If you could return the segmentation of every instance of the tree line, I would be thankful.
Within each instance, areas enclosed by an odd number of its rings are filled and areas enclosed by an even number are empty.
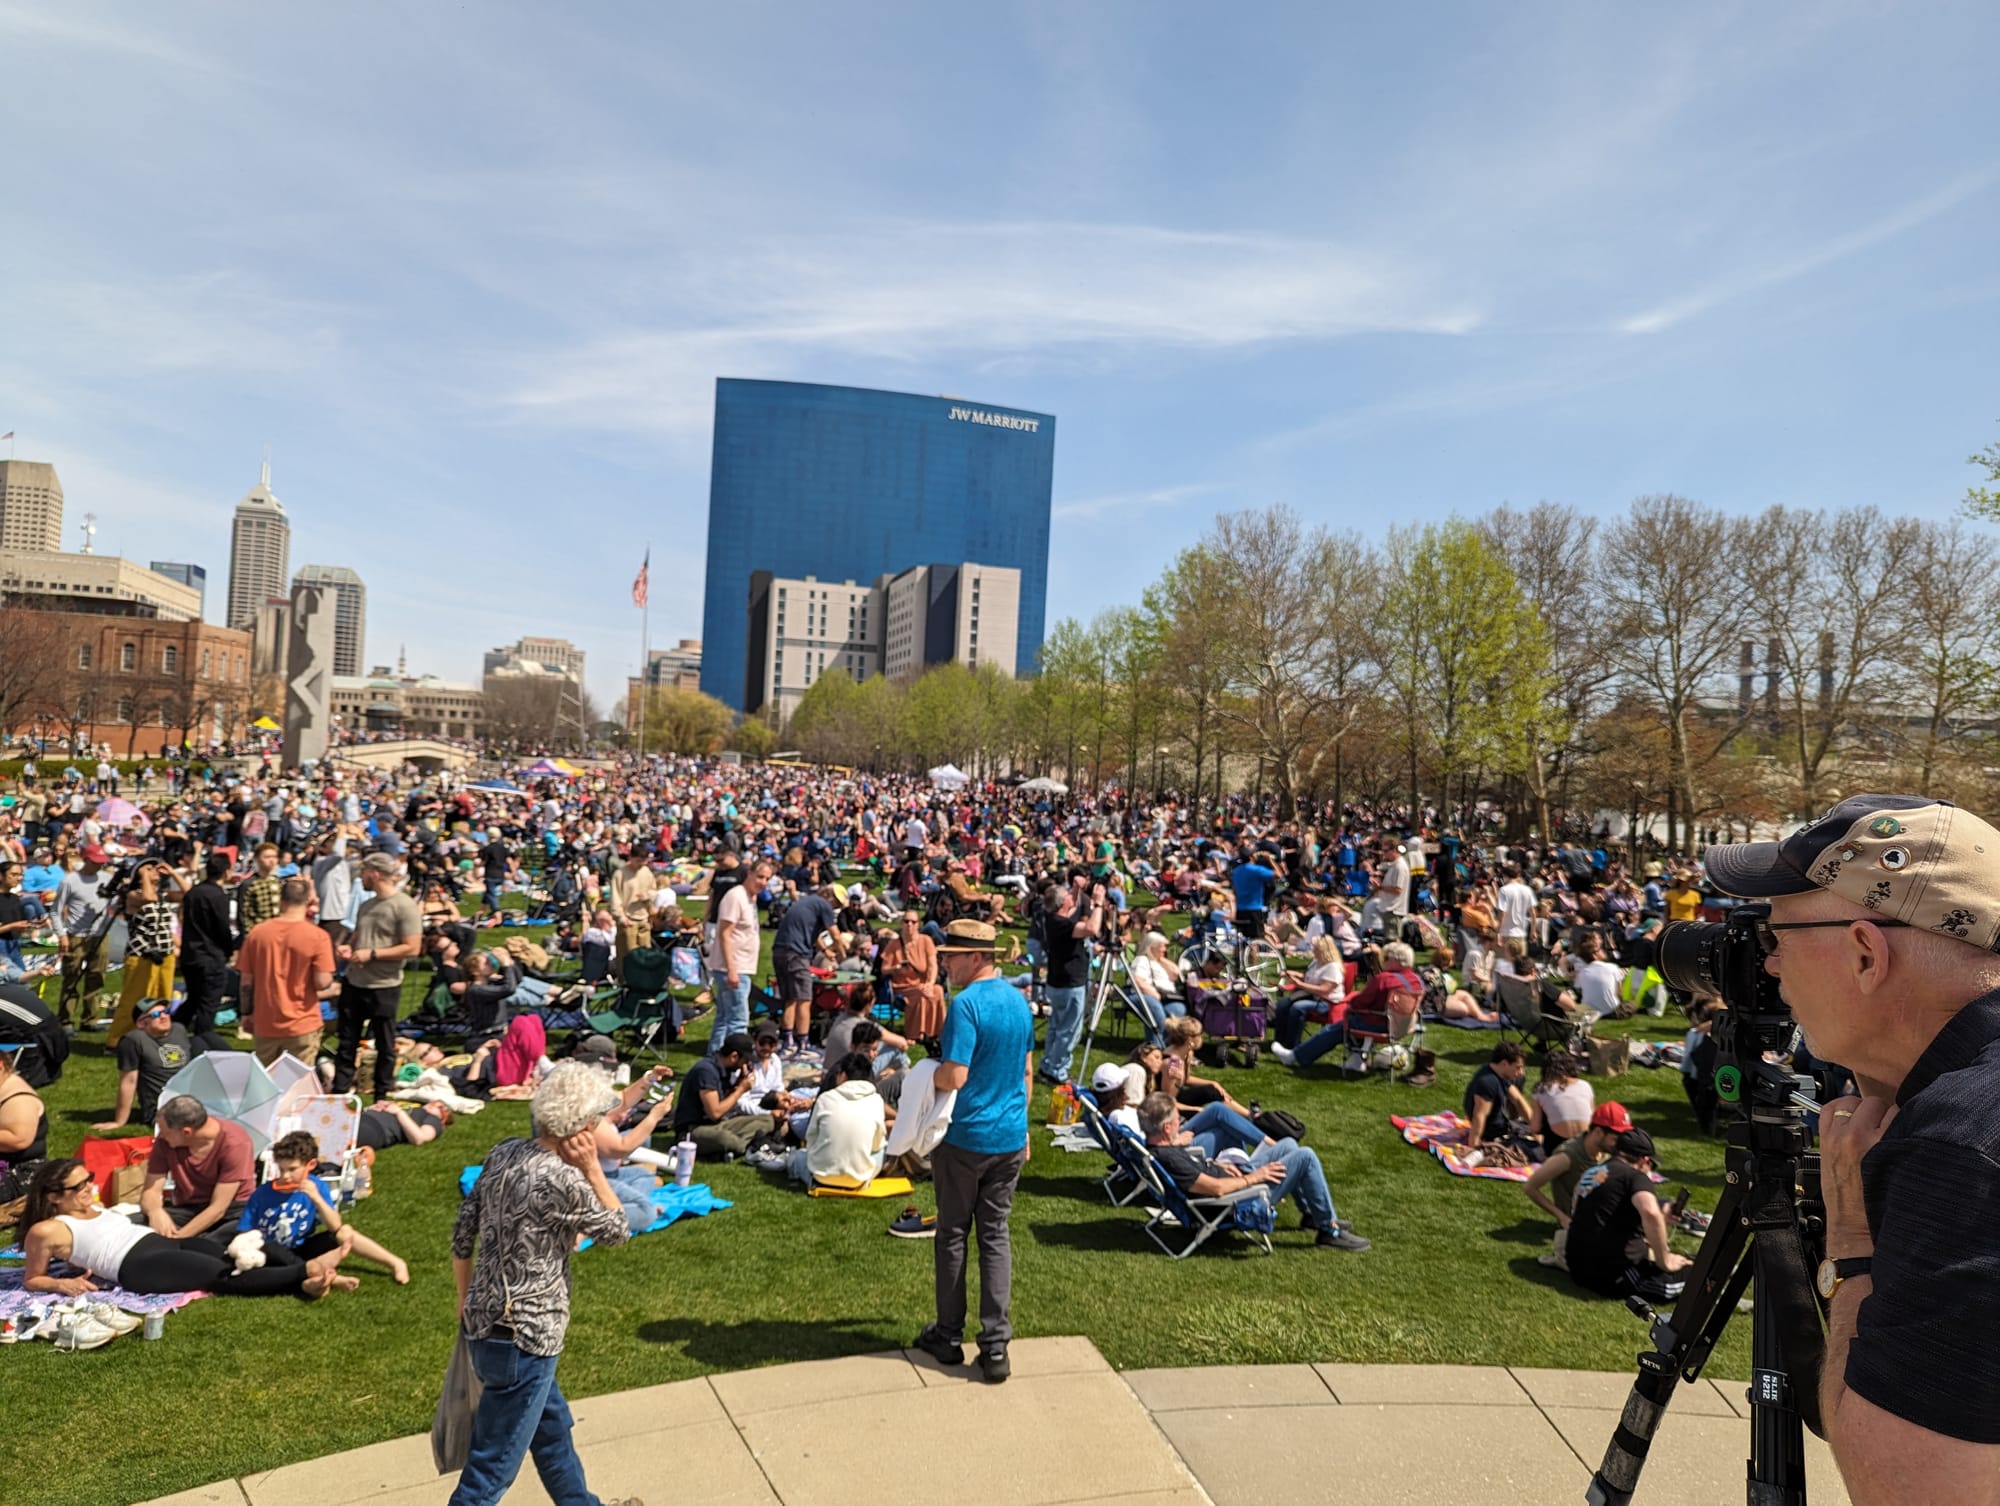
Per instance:
[[[777,739],[819,760],[861,767],[923,768],[949,759],[974,772],[1007,768],[1213,801],[1229,789],[1271,794],[1286,812],[1323,803],[1497,804],[1516,830],[1545,832],[1615,811],[1636,822],[1664,816],[1669,846],[1694,829],[1812,814],[1846,792],[1889,787],[1983,803],[2000,688],[2000,556],[1993,538],[1960,522],[1891,517],[1870,506],[1826,511],[1780,507],[1740,518],[1675,495],[1648,495],[1611,519],[1552,503],[1389,529],[1380,539],[1308,525],[1286,506],[1222,515],[1129,604],[1052,627],[1032,678],[943,664],[905,685],[828,671],[812,685]]]

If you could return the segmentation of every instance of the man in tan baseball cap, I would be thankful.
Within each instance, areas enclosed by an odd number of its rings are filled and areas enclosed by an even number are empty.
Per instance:
[[[1772,973],[1816,1056],[1854,1070],[1864,1096],[1826,1104],[1821,1121],[1821,1179],[1826,1208],[1825,1256],[1817,1281],[1828,1306],[1827,1350],[1821,1389],[1825,1432],[1855,1502],[2000,1501],[2000,1235],[1986,1212],[2000,1201],[2000,829],[1947,802],[1915,796],[1855,795],[1781,841],[1712,847],[1703,855],[1709,878],[1724,892],[1771,907],[1759,935]]]

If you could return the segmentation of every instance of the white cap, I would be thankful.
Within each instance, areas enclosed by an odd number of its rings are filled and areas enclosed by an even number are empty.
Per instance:
[[[1094,1071],[1092,1077],[1092,1086],[1094,1091],[1107,1091],[1125,1086],[1126,1074],[1120,1066],[1114,1063],[1106,1062],[1100,1064]]]

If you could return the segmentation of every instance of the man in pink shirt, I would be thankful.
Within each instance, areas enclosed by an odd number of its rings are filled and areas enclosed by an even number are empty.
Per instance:
[[[710,1041],[711,1054],[732,1034],[749,1031],[749,991],[759,958],[759,933],[756,901],[775,871],[775,864],[767,858],[759,858],[742,881],[729,887],[716,907],[714,938],[708,959],[715,1002]]]

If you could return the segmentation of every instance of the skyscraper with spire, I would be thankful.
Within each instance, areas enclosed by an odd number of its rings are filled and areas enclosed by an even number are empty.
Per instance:
[[[267,458],[262,465],[259,483],[247,492],[235,509],[232,531],[226,625],[254,632],[259,614],[267,602],[289,595],[289,523],[282,505],[270,489],[270,466]]]

